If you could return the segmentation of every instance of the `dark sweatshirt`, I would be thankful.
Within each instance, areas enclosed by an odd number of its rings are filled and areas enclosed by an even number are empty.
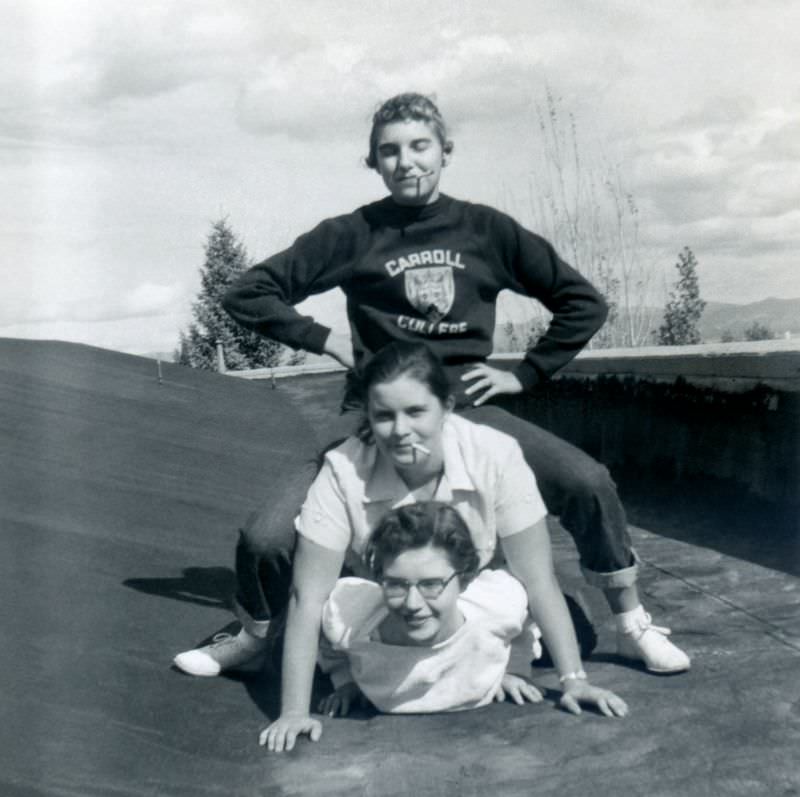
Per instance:
[[[497,294],[504,288],[535,298],[554,314],[548,329],[513,370],[527,390],[548,377],[577,355],[605,320],[607,311],[603,298],[585,278],[559,258],[552,246],[498,210],[441,195],[435,203],[420,207],[399,206],[389,197],[341,216],[325,220],[286,249],[248,270],[227,292],[222,305],[242,325],[295,348],[321,354],[330,329],[297,312],[293,306],[310,296],[339,286],[346,296],[356,366],[387,343],[397,339],[426,342],[450,372],[462,372],[466,365],[484,361],[492,349]]]

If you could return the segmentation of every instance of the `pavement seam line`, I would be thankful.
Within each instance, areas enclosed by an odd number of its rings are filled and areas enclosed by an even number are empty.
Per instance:
[[[751,611],[718,594],[714,593],[679,574],[659,565],[639,555],[640,560],[649,566],[654,568],[662,573],[678,580],[698,591],[744,614],[759,623],[767,627],[766,632],[778,641],[800,653],[800,643],[794,641],[794,637],[776,624],[759,616]]]

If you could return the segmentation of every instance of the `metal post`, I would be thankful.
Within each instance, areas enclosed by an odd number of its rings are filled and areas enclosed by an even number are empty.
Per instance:
[[[217,369],[219,373],[226,373],[227,370],[225,361],[224,352],[223,346],[221,341],[217,340],[216,344],[217,360]]]

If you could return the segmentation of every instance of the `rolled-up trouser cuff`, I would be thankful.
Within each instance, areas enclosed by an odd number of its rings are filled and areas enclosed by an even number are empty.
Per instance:
[[[246,609],[242,606],[238,600],[234,600],[233,610],[237,618],[241,623],[243,628],[250,634],[255,637],[261,639],[266,639],[270,624],[270,620],[255,620]]]
[[[633,564],[626,568],[619,570],[608,572],[601,572],[593,571],[581,566],[582,573],[587,583],[598,588],[603,589],[625,588],[634,585],[638,579],[639,563],[639,559],[635,551],[632,550],[634,560]]]

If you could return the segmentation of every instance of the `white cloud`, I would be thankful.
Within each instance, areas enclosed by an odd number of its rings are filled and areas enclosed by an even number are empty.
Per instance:
[[[403,39],[402,48],[370,46],[353,36],[321,43],[316,47],[295,53],[266,56],[254,74],[243,76],[238,106],[239,120],[245,129],[256,134],[296,136],[312,140],[364,131],[375,104],[396,93],[413,90],[437,96],[447,117],[456,122],[484,117],[493,120],[503,119],[529,106],[536,82],[536,71],[546,57],[555,57],[552,44],[544,34],[535,36],[480,33],[456,38],[446,33],[433,34],[428,30]]]
[[[226,213],[256,258],[277,250],[324,216],[344,212],[381,194],[380,180],[360,166],[374,103],[400,90],[434,91],[453,129],[457,153],[442,185],[447,192],[514,210],[530,203],[537,134],[532,106],[547,81],[577,122],[587,158],[604,151],[623,167],[642,214],[642,237],[649,256],[670,263],[685,243],[696,249],[707,289],[745,300],[780,291],[787,296],[796,266],[800,136],[799,54],[788,31],[800,24],[800,5],[768,0],[762,3],[678,1],[668,7],[611,0],[605,4],[462,0],[455,13],[452,4],[303,0],[294,3],[200,0],[70,0],[0,1],[0,192],[6,212],[0,222],[1,316],[5,325],[35,316],[63,334],[133,335],[125,346],[136,345],[137,327],[185,324],[210,221]],[[114,315],[131,321],[100,321]],[[174,341],[178,326],[164,338]]]
[[[24,324],[0,325],[0,337],[37,339],[42,340],[60,340],[86,344],[138,354],[153,352],[170,352],[177,348],[179,342],[178,329],[185,327],[185,319],[176,313],[147,318],[147,324],[137,319],[118,319],[92,322],[84,321],[51,321]]]
[[[18,305],[3,316],[6,326],[38,323],[74,323],[87,324],[117,320],[129,320],[142,319],[171,314],[188,306],[190,299],[185,287],[179,283],[171,284],[142,283],[120,296],[114,293],[89,295],[80,298],[45,295],[34,297],[30,303]]]
[[[706,247],[716,252],[739,252],[741,256],[751,256],[759,252],[796,251],[798,239],[794,210],[800,203],[800,168],[795,161],[786,161],[786,149],[792,146],[792,132],[800,127],[800,106],[754,112],[749,103],[714,102],[709,116],[689,114],[669,131],[658,131],[640,139],[635,173],[638,190],[646,196],[651,225],[643,231],[652,241],[667,244],[679,231],[685,242]]]
[[[150,283],[144,283],[139,285],[132,291],[123,297],[119,314],[115,313],[116,317],[127,318],[139,318],[158,315],[180,304],[186,297],[185,288],[179,284],[162,285]]]

